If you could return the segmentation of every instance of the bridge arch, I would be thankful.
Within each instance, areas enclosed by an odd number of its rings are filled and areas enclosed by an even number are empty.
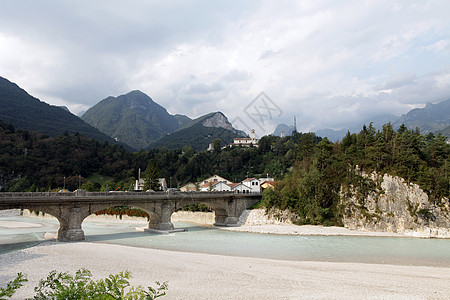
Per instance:
[[[224,199],[220,201],[208,199],[185,199],[177,202],[175,211],[179,210],[185,206],[197,203],[203,204],[213,211],[215,216],[215,220],[214,225],[219,226],[228,226],[231,224],[237,224],[238,219],[242,211],[236,211],[234,206],[235,202],[231,199]]]

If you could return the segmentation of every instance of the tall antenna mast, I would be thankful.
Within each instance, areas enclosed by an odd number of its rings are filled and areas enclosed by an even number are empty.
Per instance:
[[[294,114],[294,120],[293,118],[294,122],[294,127],[293,132],[297,132],[297,130],[296,117]]]

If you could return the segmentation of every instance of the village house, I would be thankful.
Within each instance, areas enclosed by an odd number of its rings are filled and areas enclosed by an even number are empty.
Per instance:
[[[260,192],[260,183],[259,179],[255,178],[246,178],[242,183],[248,187],[250,191],[250,192],[254,193],[256,192]]]
[[[197,190],[197,185],[191,182],[188,183],[180,188],[180,191],[184,192],[195,191]]]
[[[247,185],[241,182],[242,183],[236,183],[232,185],[232,191],[236,192],[237,193],[250,193],[252,192],[250,187]]]
[[[201,184],[202,185],[210,183],[224,182],[225,183],[229,184],[233,183],[231,181],[224,178],[218,175],[214,175],[202,181]]]
[[[226,182],[221,181],[219,182],[211,182],[204,184],[200,186],[200,191],[230,191],[232,190],[231,185],[226,183]]]
[[[275,188],[275,181],[265,181],[260,185],[262,190],[269,189],[270,189],[274,190]]]

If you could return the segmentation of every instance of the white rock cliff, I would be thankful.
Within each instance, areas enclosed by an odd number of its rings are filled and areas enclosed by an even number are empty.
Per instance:
[[[363,195],[360,188],[352,186],[341,189],[341,202],[343,210],[343,222],[345,227],[356,230],[361,229],[375,231],[384,231],[402,233],[413,236],[422,237],[450,238],[450,204],[448,198],[443,198],[438,201],[429,202],[428,195],[416,184],[406,182],[403,178],[392,176],[386,174],[382,175],[374,173],[370,174],[361,174],[366,180],[370,180],[374,183],[376,187]]]

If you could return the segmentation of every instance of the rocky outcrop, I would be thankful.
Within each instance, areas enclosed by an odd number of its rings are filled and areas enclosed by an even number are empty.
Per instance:
[[[224,128],[225,129],[232,131],[232,132],[241,136],[246,136],[245,132],[235,129],[224,114],[220,112],[215,112],[217,113],[212,114],[212,116],[203,120],[201,124],[206,127]]]
[[[370,174],[360,174],[365,182],[364,187],[349,186],[341,188],[341,201],[343,213],[343,222],[345,227],[356,230],[359,229],[375,231],[382,231],[402,233],[413,236],[422,237],[429,237],[450,238],[450,204],[448,198],[444,198],[439,201],[430,202],[428,196],[417,184],[409,183],[400,177],[392,176],[386,174],[380,175],[376,173]]]

